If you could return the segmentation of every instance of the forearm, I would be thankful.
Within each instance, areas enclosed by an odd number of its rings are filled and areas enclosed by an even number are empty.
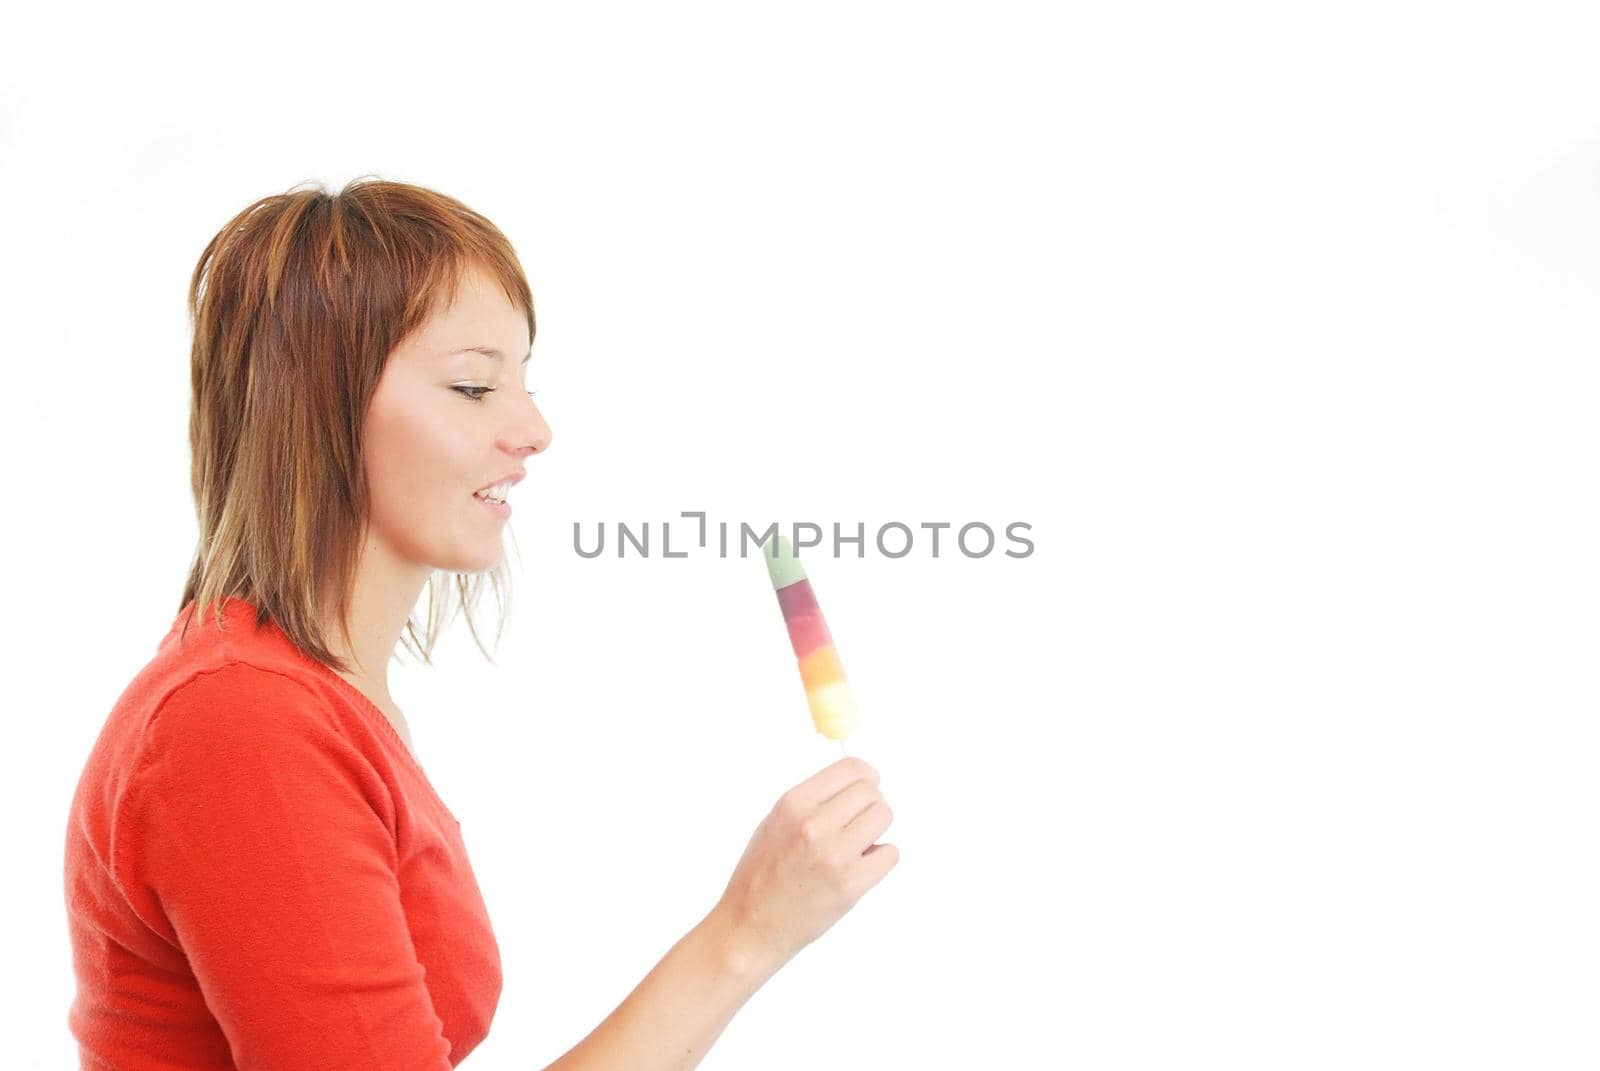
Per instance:
[[[687,1071],[697,1066],[737,1011],[775,971],[737,945],[714,911],[680,939],[632,992],[597,1028],[545,1071]]]

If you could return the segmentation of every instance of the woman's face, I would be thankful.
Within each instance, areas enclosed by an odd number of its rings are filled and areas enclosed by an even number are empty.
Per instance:
[[[371,526],[367,537],[396,564],[467,573],[491,569],[502,557],[505,519],[473,494],[523,472],[527,455],[546,449],[552,433],[526,389],[527,359],[531,352],[526,317],[513,306],[493,278],[474,268],[464,276],[454,304],[441,310],[399,344],[389,356],[369,406],[364,432],[365,466],[371,497]]]

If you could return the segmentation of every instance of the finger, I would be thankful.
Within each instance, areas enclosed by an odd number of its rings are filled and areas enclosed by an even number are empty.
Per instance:
[[[866,889],[871,889],[899,862],[899,850],[894,844],[873,844],[862,855],[863,862],[858,865],[857,872],[866,883]]]
[[[831,799],[819,805],[815,813],[818,823],[831,834],[842,832],[855,820],[882,798],[876,786],[864,781],[857,781],[848,786]]]
[[[808,813],[856,782],[865,781],[875,785],[878,781],[878,772],[862,759],[852,756],[836,761],[790,791],[791,795],[804,813]]]
[[[854,853],[864,855],[872,844],[880,837],[893,821],[893,810],[880,797],[872,801],[870,805],[845,826],[841,833],[845,842]]]

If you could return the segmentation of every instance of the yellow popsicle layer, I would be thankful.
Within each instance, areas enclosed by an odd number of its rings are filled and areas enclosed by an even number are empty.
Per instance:
[[[855,722],[856,706],[847,686],[840,681],[806,689],[806,693],[816,730],[827,738],[838,740],[848,736]]]

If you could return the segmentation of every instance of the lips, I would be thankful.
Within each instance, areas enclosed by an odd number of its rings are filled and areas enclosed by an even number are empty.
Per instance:
[[[511,514],[511,506],[505,502],[499,502],[492,500],[483,498],[475,495],[474,498],[488,510],[501,518],[508,518]]]
[[[481,486],[475,494],[492,489],[501,485],[512,486],[522,481],[526,474],[520,470],[507,474],[486,484]]]

